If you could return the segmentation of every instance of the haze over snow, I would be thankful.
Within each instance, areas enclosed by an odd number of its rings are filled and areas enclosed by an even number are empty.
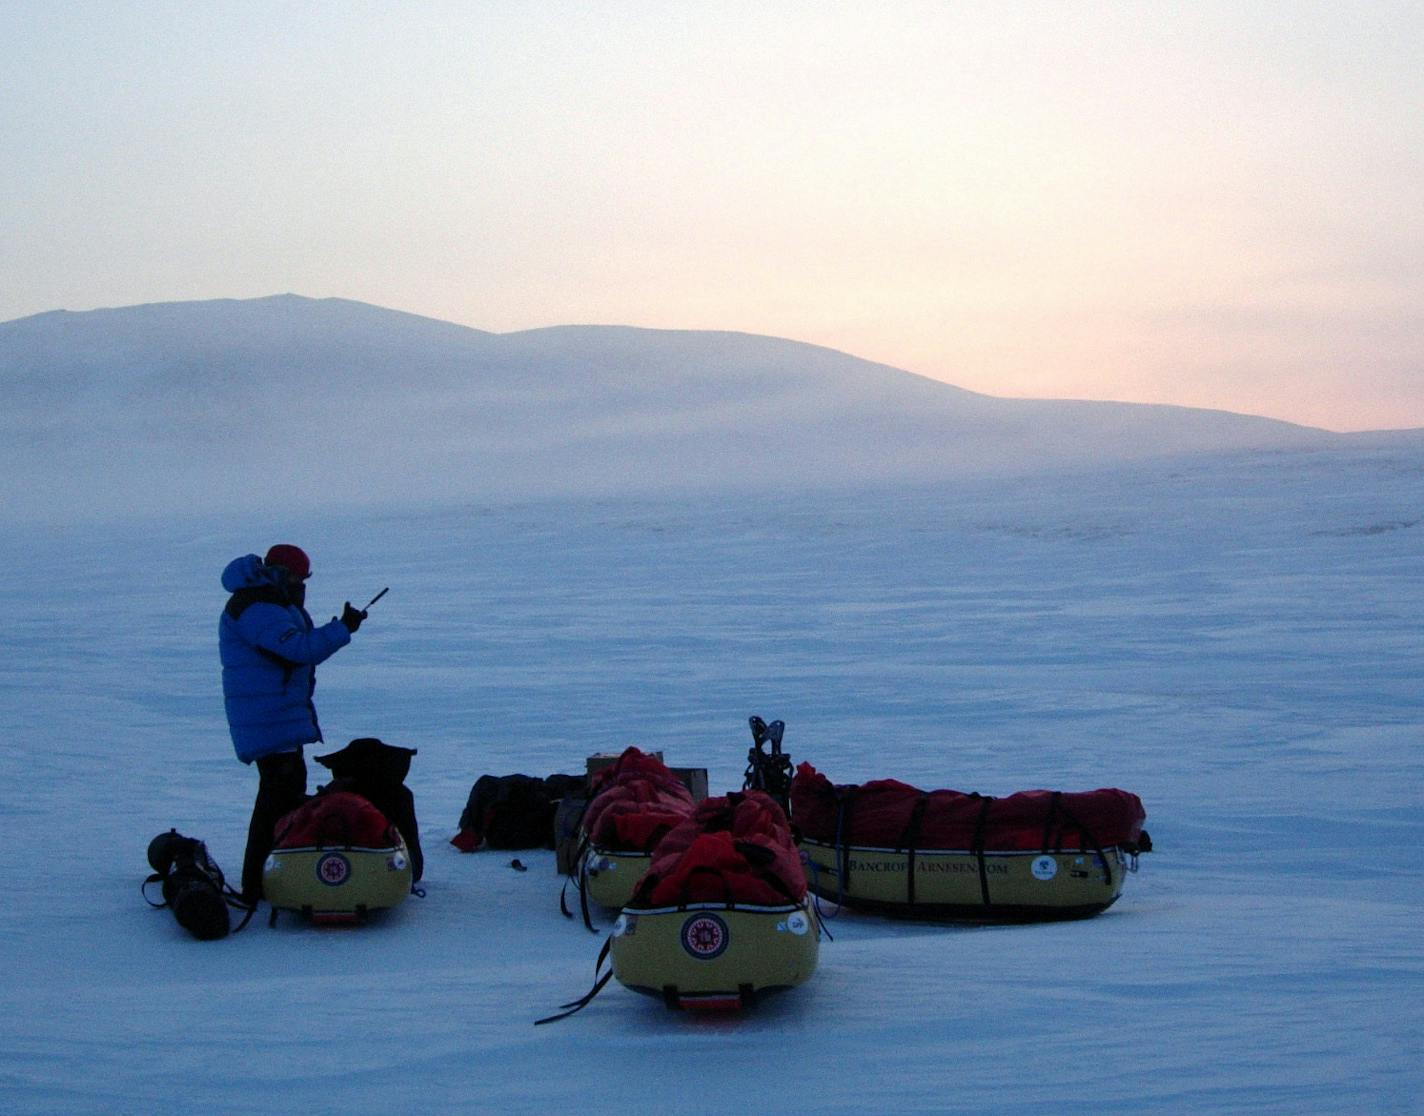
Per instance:
[[[812,345],[748,334],[569,325],[500,335],[351,301],[285,295],[259,299],[157,304],[79,313],[53,312],[0,324],[0,458],[11,516],[58,518],[183,507],[256,508],[275,498],[297,505],[806,486],[838,486],[1075,467],[1187,452],[1336,445],[1351,437],[1225,412],[1150,405],[997,399]]]

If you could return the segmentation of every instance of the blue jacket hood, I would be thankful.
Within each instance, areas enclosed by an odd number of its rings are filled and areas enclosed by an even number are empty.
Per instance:
[[[223,588],[230,593],[246,588],[254,588],[279,585],[277,575],[255,554],[249,554],[232,560],[225,568],[221,578]]]
[[[283,572],[267,565],[254,553],[230,561],[222,575],[222,586],[233,595],[220,614],[218,632],[224,702],[233,743],[239,759],[246,762],[280,751],[291,751],[322,738],[312,698],[315,682],[315,667],[351,641],[351,632],[337,619],[316,627],[307,612],[282,589]]]

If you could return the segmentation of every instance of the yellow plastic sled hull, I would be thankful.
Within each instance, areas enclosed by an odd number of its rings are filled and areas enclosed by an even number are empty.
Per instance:
[[[393,847],[375,848],[308,847],[275,849],[265,863],[263,877],[264,897],[273,908],[297,911],[318,919],[360,918],[367,912],[396,907],[411,893],[412,870],[404,841]]]
[[[829,845],[807,839],[800,844],[811,891],[823,898],[857,908],[891,915],[985,922],[1036,921],[1090,917],[1108,908],[1120,896],[1128,867],[1127,855],[1116,845],[1105,849],[1106,862],[1093,851],[1054,853],[1006,851],[975,852],[934,850],[905,851]]]
[[[736,1008],[751,1002],[757,995],[798,986],[811,976],[818,961],[819,931],[809,896],[798,903],[773,906],[739,906],[711,903],[647,910],[624,909],[610,939],[613,976],[631,990],[661,998],[671,1006],[697,1010]]]
[[[581,869],[581,878],[589,900],[603,907],[618,911],[632,899],[638,881],[651,863],[651,853],[621,852],[590,846],[585,853]]]

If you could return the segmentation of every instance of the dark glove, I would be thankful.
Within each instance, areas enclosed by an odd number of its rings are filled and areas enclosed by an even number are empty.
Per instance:
[[[367,612],[355,609],[349,601],[344,604],[344,609],[340,619],[344,626],[353,634],[359,629],[361,622],[367,618]]]

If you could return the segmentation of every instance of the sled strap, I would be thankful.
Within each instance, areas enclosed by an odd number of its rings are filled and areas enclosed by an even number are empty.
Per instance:
[[[1140,830],[1138,838],[1121,846],[1130,856],[1129,870],[1134,873],[1138,872],[1140,855],[1154,850],[1149,832],[1145,830]]]
[[[1062,795],[1062,791],[1055,791],[1051,794],[1049,809],[1045,820],[1041,845],[1042,853],[1047,854],[1053,851],[1052,844],[1053,824],[1059,811]],[[1061,842],[1059,851],[1061,851]]]
[[[858,787],[852,784],[837,794],[837,817],[835,842],[838,861],[838,889],[836,902],[838,906],[842,905],[845,895],[849,888],[851,865],[850,848],[848,842],[849,821],[851,809]]]
[[[976,796],[981,798],[981,806],[976,826],[972,849],[976,857],[980,881],[982,902],[987,907],[992,905],[990,895],[985,852],[986,831],[989,811],[994,798],[990,796],[979,796],[976,791]]]
[[[1066,820],[1078,829],[1079,835],[1079,847],[1081,852],[1091,848],[1099,858],[1104,868],[1104,882],[1110,889],[1113,885],[1112,870],[1105,852],[1104,848],[1090,828],[1082,823],[1064,807],[1062,812]]]
[[[162,902],[155,902],[147,896],[147,887],[155,882],[162,883],[165,877],[162,873],[155,873],[147,877],[141,886],[140,891],[141,895],[150,906],[155,909],[162,909],[168,905],[166,899]]]
[[[243,930],[251,920],[256,912],[258,904],[254,903],[250,906],[240,902],[236,902],[229,898],[228,905],[234,908],[245,912],[242,918],[238,924],[231,932],[235,934]]]
[[[915,890],[916,847],[921,833],[922,823],[928,801],[928,795],[921,792],[912,809],[909,821],[897,847],[897,852],[906,850],[908,855],[907,868],[907,903],[913,905],[916,901]]]
[[[589,912],[585,888],[586,876],[585,856],[590,842],[589,834],[585,833],[580,838],[573,856],[574,864],[573,870],[567,876],[560,895],[560,910],[566,918],[572,919],[573,915],[566,902],[566,894],[569,883],[573,882],[580,895],[582,913],[585,925],[592,932],[597,933],[592,924]]]
[[[734,842],[734,848],[743,858],[752,877],[760,881],[788,901],[794,903],[800,901],[801,895],[793,894],[789,884],[772,870],[772,866],[775,862],[774,853],[762,846],[751,842]]]
[[[592,923],[589,907],[588,896],[587,850],[590,843],[586,838],[583,844],[585,853],[578,858],[578,868],[577,887],[579,892],[581,912],[584,924],[591,933],[597,933]]]
[[[561,1011],[553,1015],[536,1020],[535,1025],[541,1025],[561,1020],[578,1012],[588,1005],[609,981],[613,974],[611,966],[608,971],[600,976],[599,973],[610,952],[612,938],[611,934],[606,940],[598,956],[595,966],[595,981],[588,993],[576,1000],[560,1005]]]
[[[234,889],[223,880],[221,888],[221,893],[228,906],[236,910],[245,912],[240,922],[231,932],[235,934],[244,929],[251,920],[260,904],[260,900],[254,901],[250,906],[244,902],[240,893]]]

